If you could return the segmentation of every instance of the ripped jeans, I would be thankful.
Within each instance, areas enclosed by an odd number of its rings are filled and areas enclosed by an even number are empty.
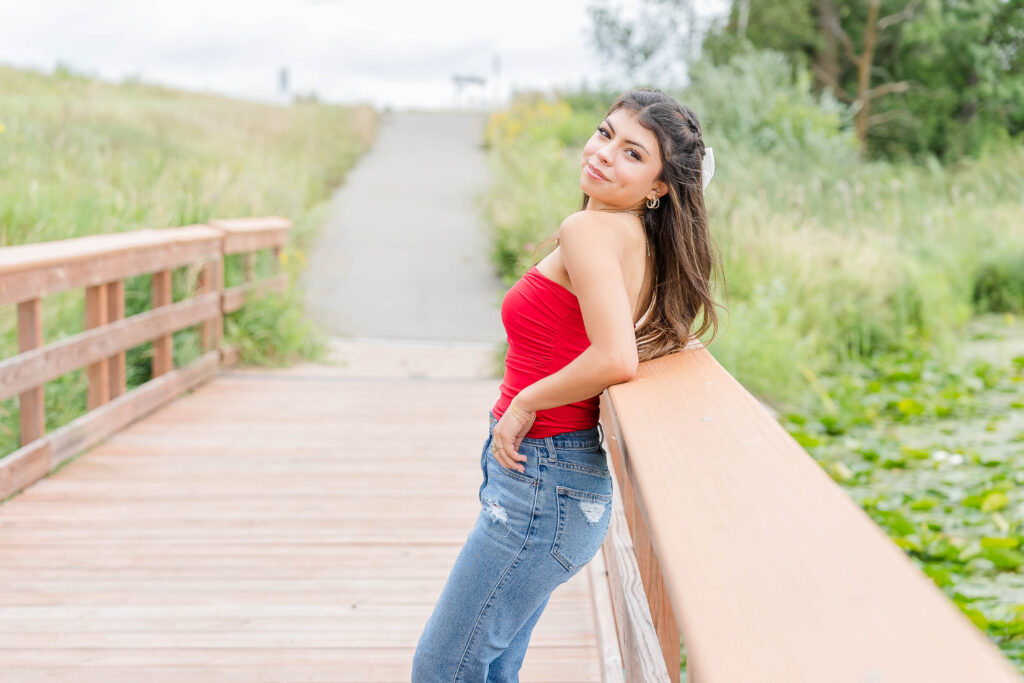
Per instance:
[[[481,452],[482,484],[479,491],[481,510],[418,641],[413,661],[412,683],[516,683],[532,632],[554,589],[579,572],[598,553],[608,531],[611,513],[612,481],[599,426],[540,438],[523,438],[519,452],[526,457],[524,473],[504,468],[489,451],[496,419],[489,410],[490,433]]]

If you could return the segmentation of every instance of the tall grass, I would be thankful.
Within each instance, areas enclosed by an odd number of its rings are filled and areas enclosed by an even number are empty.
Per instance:
[[[729,296],[719,287],[718,298],[730,309],[710,350],[743,384],[780,409],[802,409],[817,400],[812,378],[849,362],[868,362],[876,354],[926,345],[942,357],[953,358],[961,328],[976,310],[1020,310],[1024,301],[1013,293],[1024,291],[1024,147],[1017,145],[950,166],[858,161],[845,113],[834,104],[821,104],[809,91],[809,82],[793,77],[785,61],[772,53],[742,57],[728,67],[697,66],[691,89],[674,95],[694,108],[704,123],[704,143],[714,148],[717,169],[706,195],[712,228],[723,252]],[[522,98],[491,118],[486,136],[496,180],[484,206],[495,233],[493,259],[510,285],[532,261],[533,246],[556,231],[561,219],[579,207],[578,164],[581,147],[615,97],[612,93],[596,107],[592,95],[576,110],[565,99],[539,96]]]
[[[0,246],[65,239],[84,235],[193,224],[213,218],[258,215],[285,215],[295,222],[282,263],[294,282],[323,220],[326,200],[376,136],[377,115],[369,106],[343,107],[309,103],[279,106],[182,91],[132,81],[116,84],[83,77],[64,67],[51,74],[0,66]],[[288,293],[255,300],[225,319],[225,340],[240,346],[243,362],[281,364],[302,357],[316,358],[324,352],[324,334],[305,318],[301,294],[293,287]],[[56,428],[86,411],[84,369],[46,384],[47,430]],[[83,330],[83,291],[76,290],[43,299],[44,341],[50,342]],[[17,448],[17,401],[0,401],[0,456]],[[151,343],[128,350],[128,387],[134,387],[150,378]],[[126,315],[149,309],[149,275],[126,281]],[[174,334],[175,364],[185,364],[201,353],[197,326]],[[0,358],[17,354],[14,306],[0,307]],[[175,302],[195,291],[197,270],[184,266],[172,272]],[[232,255],[225,264],[226,286],[242,281],[241,259]],[[268,275],[273,265],[268,252],[258,259],[257,275]]]

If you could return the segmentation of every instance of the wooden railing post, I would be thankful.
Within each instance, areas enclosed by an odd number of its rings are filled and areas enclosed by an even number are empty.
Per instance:
[[[152,342],[153,353],[152,362],[152,376],[157,377],[171,371],[174,367],[173,354],[173,335],[169,333],[154,338]],[[169,268],[152,273],[151,288],[151,308],[155,309],[172,304],[172,272]]]
[[[87,392],[87,410],[92,410],[108,402],[110,398],[109,363],[107,358],[102,358],[87,366],[88,387]],[[107,287],[105,283],[86,287],[85,310],[85,330],[106,326],[108,316]]]
[[[223,255],[217,259],[211,259],[204,264],[200,272],[198,289],[199,293],[205,293],[216,290],[223,298],[224,282],[224,262]],[[218,310],[218,316],[202,323],[202,343],[204,352],[218,348],[223,335],[223,321],[224,313],[222,304]],[[247,261],[246,274],[247,280],[251,274],[249,270]]]
[[[244,281],[249,282],[253,280],[255,276],[255,267],[258,254],[255,252],[249,252],[244,255]]]
[[[110,398],[112,399],[125,393],[126,389],[126,352],[121,350],[108,358],[109,378],[108,382]],[[112,323],[124,319],[125,315],[125,288],[123,279],[118,279],[107,283],[107,320]]]
[[[223,316],[238,310],[249,297],[270,291],[284,292],[288,285],[287,275],[280,266],[280,253],[288,238],[288,234],[293,225],[291,221],[282,217],[267,217],[250,219],[212,219],[206,224],[222,231],[223,238],[216,282],[217,289],[221,292],[222,310],[216,333],[204,327],[204,343],[212,343],[216,338],[224,367],[238,362],[239,352],[238,347],[221,345]],[[224,287],[224,260],[230,254],[243,254],[243,283]],[[258,254],[262,249],[271,249],[273,254],[272,275],[260,280],[255,279]]]
[[[19,394],[20,434],[20,442],[22,446],[44,435],[45,431],[45,422],[44,383]],[[41,305],[41,298],[36,298],[18,303],[18,330],[19,352],[23,353],[41,347],[43,340]]]

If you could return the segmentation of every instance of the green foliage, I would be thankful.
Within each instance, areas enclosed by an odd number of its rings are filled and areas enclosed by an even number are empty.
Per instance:
[[[554,142],[563,147],[581,145],[592,133],[596,125],[593,118],[602,116],[594,111],[594,103],[582,97],[576,98],[585,108],[576,110],[566,100],[548,98],[541,95],[519,96],[512,101],[506,110],[496,112],[490,117],[485,134],[485,145],[490,148],[505,148],[517,145],[524,146]]]
[[[905,21],[896,21],[876,32],[870,87],[904,81],[910,87],[902,94],[888,94],[872,99],[870,112],[875,119],[868,132],[868,150],[871,156],[888,158],[936,156],[944,160],[978,155],[1020,141],[1024,125],[1024,0],[980,0],[976,2],[947,2],[928,0],[918,5]],[[867,16],[867,3],[844,3],[833,0],[779,0],[751,3],[745,36],[739,36],[738,0],[731,3],[729,20],[712,27],[702,43],[705,56],[718,64],[751,50],[768,49],[783,51],[802,71],[809,72],[816,66],[825,66],[833,53],[838,67],[838,85],[854,99],[857,95],[857,67],[841,47],[842,40],[818,29],[817,20],[825,6],[831,5],[854,52],[862,54]],[[883,0],[880,17],[897,17],[909,4],[903,0]],[[822,81],[814,87],[831,91],[831,87]]]
[[[922,158],[932,155],[944,160],[978,155],[1021,141],[1024,131],[1024,0],[981,0],[969,2],[882,0],[874,37],[868,90],[889,84],[906,85],[887,93],[875,92],[870,99],[866,151],[870,158]],[[720,66],[751,52],[770,50],[784,53],[804,79],[814,74],[814,91],[826,91],[859,107],[858,63],[867,37],[868,2],[852,3],[835,0],[731,0],[727,16],[713,18],[705,31],[679,30],[692,25],[692,0],[641,0],[630,18],[601,0],[591,8],[591,28],[596,47],[611,67],[620,66],[636,80],[637,74],[649,74],[663,87],[674,88],[680,65],[691,71],[698,56]],[[756,98],[745,91],[722,87],[723,97],[755,101],[754,112],[770,111],[773,105],[769,84],[754,83]],[[838,26],[825,28],[823,18],[834,16]],[[747,8],[746,19],[741,18],[741,7]]]
[[[705,35],[701,51],[719,63],[727,61],[738,53],[753,47],[784,52],[796,61],[806,62],[806,55],[819,48],[821,43],[815,20],[814,6],[815,0],[776,0],[769,2],[749,2],[746,31],[742,37],[737,34],[740,21],[739,3],[732,2],[725,22],[720,22]]]
[[[1005,146],[1024,132],[1024,18],[1024,3],[1019,0],[982,0],[968,3],[926,2],[917,17],[903,27],[899,42],[879,65],[890,70],[898,69],[902,79],[909,80],[915,87],[899,100],[890,101],[882,111],[899,107],[910,114],[897,120],[894,128],[876,142],[880,148],[892,153],[898,142],[914,153],[927,150],[941,157],[955,158],[967,155],[978,155],[999,146]]]
[[[512,103],[509,109],[493,113],[486,128],[486,143],[489,148],[494,187],[503,187],[501,192],[487,192],[481,199],[483,210],[494,230],[493,262],[509,286],[537,260],[535,252],[542,242],[556,233],[562,219],[577,209],[582,196],[578,186],[579,169],[567,144],[580,146],[598,124],[603,112],[594,118],[591,107],[575,114],[566,102],[535,96],[522,98]]]
[[[705,130],[705,141],[725,137],[731,144],[765,152],[775,152],[818,163],[849,164],[855,161],[857,154],[857,140],[848,127],[850,116],[848,108],[826,93],[819,97],[812,93],[812,82],[804,70],[794,70],[784,53],[767,50],[734,55],[727,63],[717,65],[706,59],[693,64],[690,71],[691,83],[684,95],[686,103],[697,112]]]
[[[1019,200],[1024,194],[1024,149],[1014,149],[944,167],[933,160],[923,165],[857,161],[849,133],[836,124],[810,125],[836,114],[835,102],[818,102],[777,53],[738,56],[726,66],[699,65],[692,87],[678,97],[695,109],[705,126],[705,142],[715,148],[718,169],[707,194],[711,223],[723,251],[728,289],[716,295],[729,307],[713,349],[716,357],[751,390],[779,405],[799,405],[814,388],[812,377],[824,376],[846,361],[871,363],[876,355],[932,345],[948,357],[957,347],[957,332],[973,311],[986,312],[974,292],[994,243],[999,253],[1020,254],[1024,239]],[[536,96],[493,115],[488,130],[495,189],[486,197],[485,208],[495,232],[494,260],[509,285],[542,255],[533,250],[556,231],[561,219],[579,207],[578,164],[582,139],[609,106],[588,95],[581,98],[593,118],[572,116],[564,106]],[[792,97],[769,117],[752,110],[760,83],[787,92]],[[567,146],[569,121],[579,121],[576,146]],[[1000,277],[1009,283],[1016,272],[1010,263]],[[724,93],[739,93],[732,103]]]
[[[226,344],[238,346],[242,364],[283,367],[301,360],[322,361],[327,351],[328,335],[306,315],[304,292],[296,286],[307,264],[303,245],[310,243],[316,237],[310,226],[323,224],[326,205],[321,205],[306,214],[306,224],[295,224],[292,244],[282,250],[277,264],[272,263],[269,253],[260,254],[268,258],[257,261],[254,276],[258,278],[271,276],[277,268],[287,275],[289,286],[284,292],[270,292],[248,298],[242,308],[224,316],[224,340]],[[241,260],[237,258],[237,276],[239,283],[242,278]]]
[[[986,256],[978,267],[975,275],[972,299],[976,308],[981,311],[1024,313],[1024,245],[1016,245],[1017,249],[1007,249],[1006,245],[1002,245],[999,249]]]
[[[305,316],[300,290],[293,288],[284,293],[271,292],[262,297],[249,300],[243,308],[225,316],[224,335],[226,343],[238,346],[242,364],[283,367],[300,360],[316,360],[324,358],[327,348],[327,336]]]
[[[957,366],[946,359],[917,347],[876,355],[870,363],[844,363],[822,376],[814,379],[815,393],[803,406],[803,410],[815,413],[821,431],[833,436],[845,433],[857,426],[867,426],[878,422],[919,424],[924,421],[956,417],[969,417],[977,414],[979,397],[996,386],[1002,377],[987,360],[973,360]],[[808,426],[804,421],[802,428],[805,432]]]

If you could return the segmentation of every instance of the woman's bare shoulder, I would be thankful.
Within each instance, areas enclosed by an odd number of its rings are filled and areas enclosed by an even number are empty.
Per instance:
[[[643,245],[643,229],[638,219],[630,214],[602,211],[581,210],[567,216],[560,225],[558,234],[560,243],[567,238],[571,241],[578,236],[578,242],[599,247],[604,246],[612,248],[622,257],[626,257],[636,248]],[[593,244],[596,238],[599,244]]]

